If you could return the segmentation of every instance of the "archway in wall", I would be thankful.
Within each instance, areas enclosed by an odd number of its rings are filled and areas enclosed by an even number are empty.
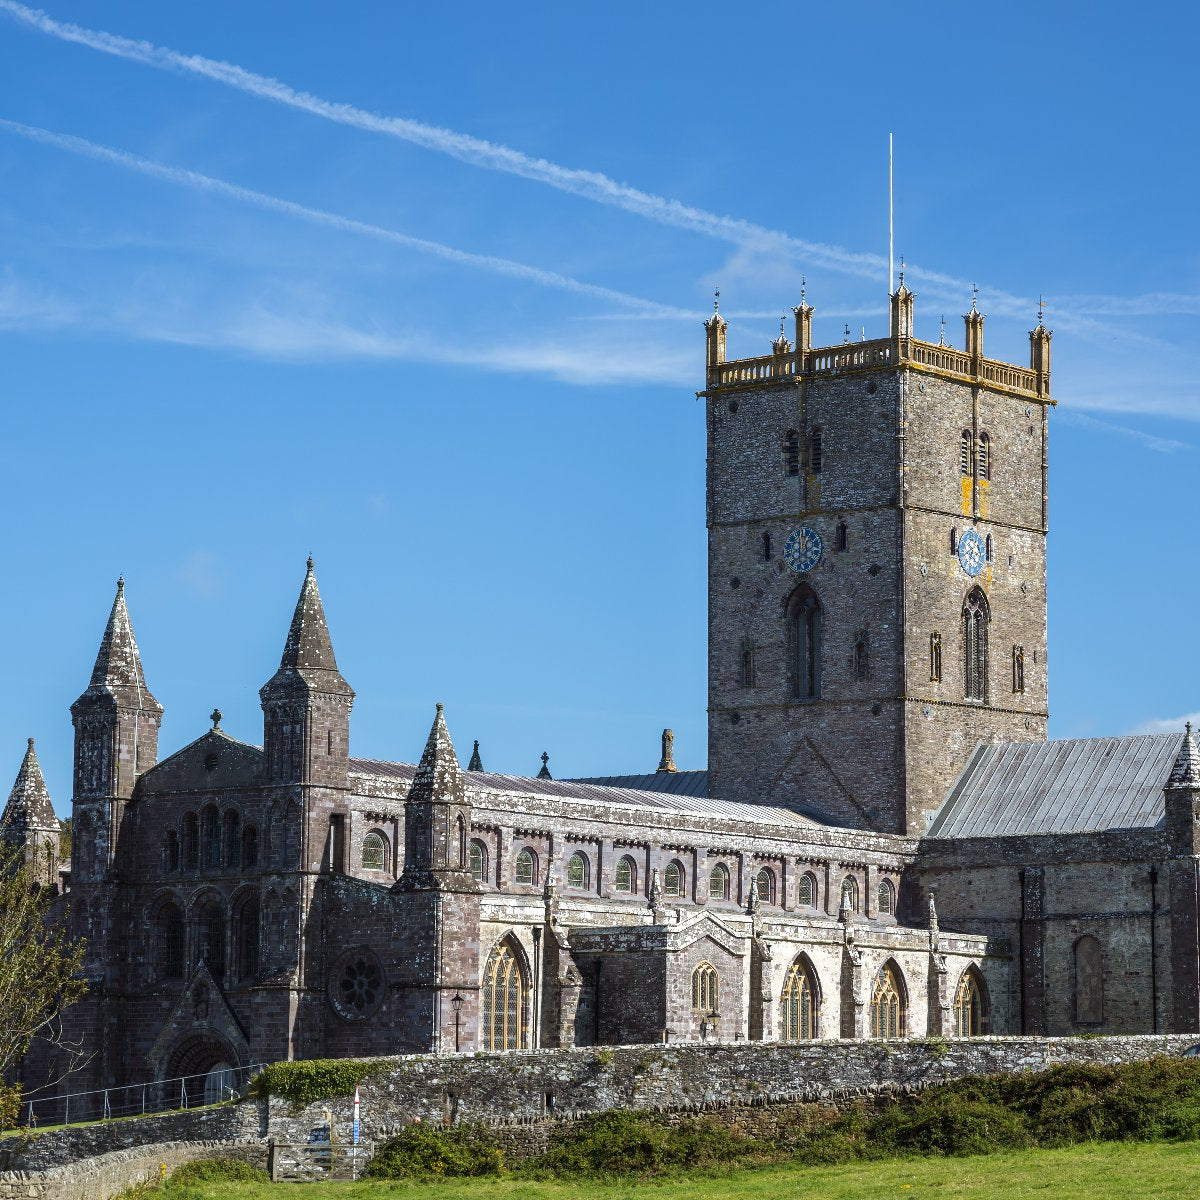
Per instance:
[[[218,1035],[206,1033],[193,1035],[178,1042],[166,1059],[165,1075],[173,1098],[177,1091],[181,1106],[191,1107],[213,1103],[228,1097],[228,1089],[237,1085],[238,1055],[231,1045]]]

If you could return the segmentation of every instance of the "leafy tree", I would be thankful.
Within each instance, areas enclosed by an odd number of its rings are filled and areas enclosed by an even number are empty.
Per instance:
[[[35,1042],[43,1042],[61,1052],[65,1050],[73,1068],[77,1063],[77,1048],[65,1038],[61,1018],[64,1010],[84,996],[88,988],[80,972],[85,947],[83,941],[73,941],[68,931],[64,906],[52,888],[39,886],[21,848],[0,847],[0,1079],[10,1080],[20,1073],[26,1056]],[[18,1083],[11,1086],[0,1084],[0,1127],[14,1124],[22,1086]]]

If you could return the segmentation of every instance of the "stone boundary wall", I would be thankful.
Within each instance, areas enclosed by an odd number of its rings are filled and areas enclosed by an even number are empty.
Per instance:
[[[582,1117],[613,1109],[647,1111],[673,1123],[700,1114],[768,1129],[806,1117],[814,1106],[839,1107],[863,1098],[910,1092],[966,1076],[1037,1070],[1061,1063],[1117,1064],[1200,1049],[1200,1034],[1085,1038],[994,1037],[965,1040],[837,1041],[783,1044],[737,1043],[605,1047],[453,1056],[415,1056],[383,1060],[387,1068],[361,1084],[363,1138],[375,1144],[411,1123],[484,1122],[512,1158],[527,1157],[544,1149],[553,1130]],[[302,1144],[331,1111],[338,1141],[351,1140],[351,1098],[347,1096],[298,1108],[280,1097],[191,1113],[176,1113],[13,1137],[0,1142],[0,1198],[37,1197],[41,1200],[101,1200],[167,1167],[218,1154],[235,1154],[265,1168],[269,1139]]]

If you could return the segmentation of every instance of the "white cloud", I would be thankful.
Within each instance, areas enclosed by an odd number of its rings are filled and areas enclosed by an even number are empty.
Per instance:
[[[225,576],[216,555],[206,549],[196,549],[175,573],[176,579],[197,596],[203,599],[213,599],[223,590]]]
[[[1176,717],[1151,719],[1146,721],[1130,731],[1131,734],[1154,734],[1177,733],[1182,735],[1185,724],[1189,722],[1195,727],[1200,727],[1200,712],[1191,712]]]

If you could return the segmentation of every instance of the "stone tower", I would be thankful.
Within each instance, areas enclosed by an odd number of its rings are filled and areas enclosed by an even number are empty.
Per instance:
[[[918,835],[978,741],[1044,739],[1047,716],[1046,629],[1046,460],[1050,334],[1041,324],[1031,333],[1030,369],[983,357],[984,316],[973,305],[965,320],[965,351],[913,337],[913,300],[902,276],[892,300],[889,338],[813,349],[811,306],[795,307],[795,344],[780,333],[769,356],[726,361],[726,322],[716,311],[707,323],[707,520],[709,532],[709,785],[712,796],[812,810],[847,825]]]
[[[28,738],[27,749],[6,806],[0,818],[0,839],[15,852],[21,853],[33,879],[43,886],[56,887],[59,883],[59,867],[61,855],[61,827],[54,811],[34,747],[34,738]]]
[[[271,864],[286,871],[345,871],[349,814],[349,720],[355,693],[338,669],[312,562],[309,557],[306,574],[294,612],[278,671],[259,691],[264,715],[264,780],[275,792],[272,821],[268,830],[268,854]]]
[[[118,579],[117,590],[88,687],[71,707],[74,732],[72,889],[109,882],[115,865],[122,818],[138,777],[156,763],[158,733],[164,711],[147,686],[125,599],[123,580]]]

